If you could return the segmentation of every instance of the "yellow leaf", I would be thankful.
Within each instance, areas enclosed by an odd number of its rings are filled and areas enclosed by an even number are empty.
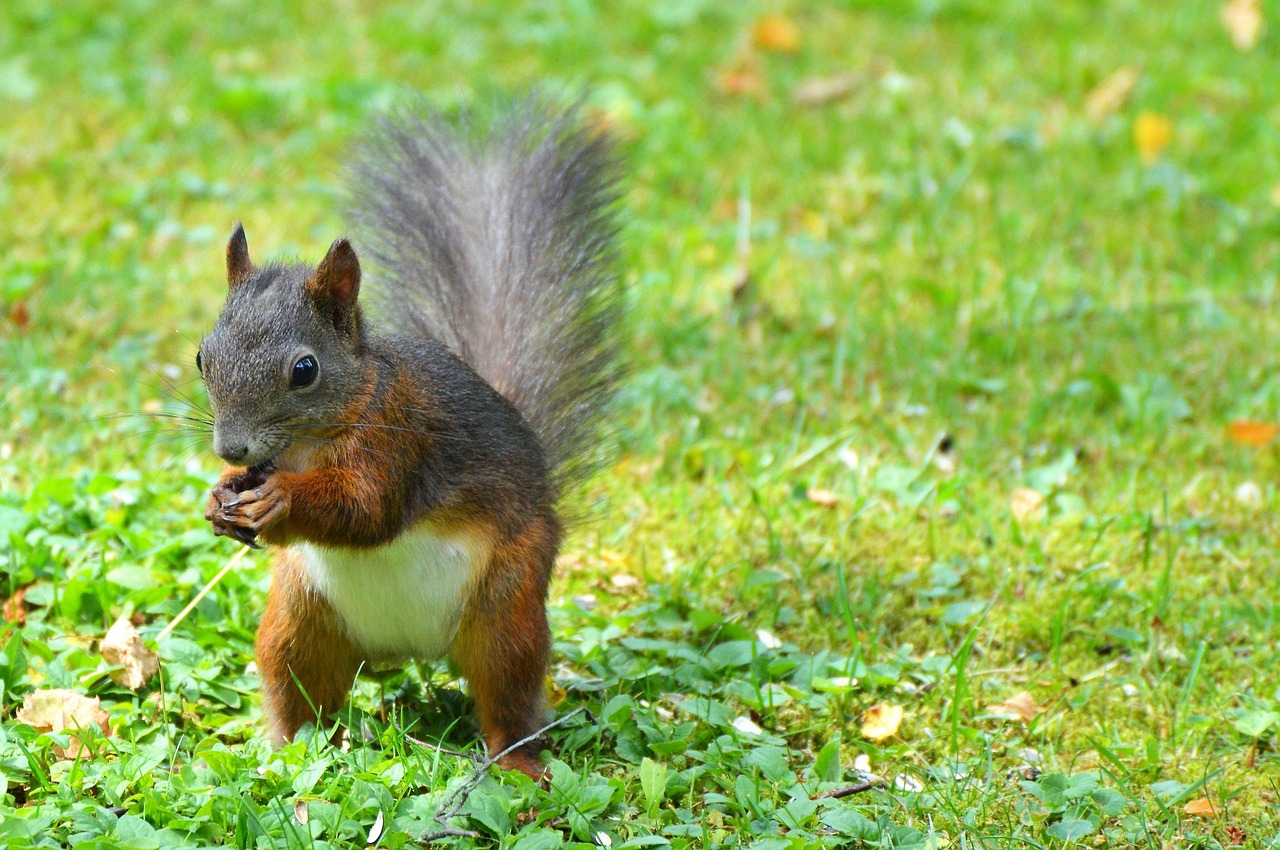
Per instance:
[[[1262,31],[1263,15],[1260,0],[1230,0],[1221,7],[1220,20],[1237,49],[1244,51],[1251,50],[1256,44]]]
[[[1087,117],[1097,124],[1119,111],[1126,104],[1140,76],[1138,69],[1132,66],[1126,66],[1115,70],[1093,88],[1086,97],[1084,107]]]
[[[1149,165],[1154,163],[1171,142],[1173,134],[1173,124],[1167,117],[1145,110],[1136,119],[1133,132],[1135,145],[1144,164]]]
[[[1028,692],[1023,691],[992,707],[991,710],[996,713],[1018,717],[1025,722],[1029,722],[1046,709],[1036,704],[1034,697]]]
[[[886,739],[896,734],[903,718],[904,711],[902,706],[880,703],[869,708],[863,715],[861,731],[863,736],[873,741],[878,742]]]
[[[1228,436],[1234,442],[1257,447],[1263,446],[1270,442],[1280,431],[1280,425],[1268,423],[1245,421],[1236,421],[1229,424],[1228,429]]]
[[[109,664],[118,666],[122,669],[111,671],[110,676],[113,681],[135,691],[139,689],[159,671],[159,656],[147,647],[139,633],[125,616],[121,616],[111,628],[100,644],[99,648],[103,658]]]
[[[52,732],[73,731],[95,726],[109,736],[108,715],[102,710],[99,698],[87,698],[73,691],[62,689],[48,689],[36,691],[27,695],[15,718],[18,722],[32,727],[41,732]],[[82,744],[79,738],[72,735],[67,749],[55,745],[54,750],[63,758],[76,758],[80,753]]]
[[[544,689],[548,699],[548,702],[552,708],[558,707],[564,700],[567,696],[567,690],[556,683],[553,677],[548,673],[544,679]]]
[[[809,488],[806,492],[806,496],[809,501],[814,504],[825,507],[834,507],[839,501],[839,496],[832,491],[820,488]]]
[[[793,54],[800,49],[802,38],[799,27],[788,17],[781,15],[771,15],[757,19],[752,29],[752,40],[759,49],[771,52]]]
[[[1042,515],[1044,506],[1044,498],[1038,491],[1028,488],[1018,488],[1011,493],[1010,507],[1012,512],[1017,520],[1021,521]]]
[[[1207,798],[1200,798],[1189,802],[1184,807],[1184,812],[1189,815],[1211,818],[1216,817],[1217,811],[1213,803]]]

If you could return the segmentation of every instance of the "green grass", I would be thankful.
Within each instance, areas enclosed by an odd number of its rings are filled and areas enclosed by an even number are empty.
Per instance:
[[[417,89],[445,107],[485,92],[544,84],[582,91],[626,140],[631,169],[623,250],[631,296],[628,381],[617,414],[621,453],[590,490],[596,519],[571,537],[552,591],[559,712],[589,708],[558,730],[550,790],[494,771],[451,822],[485,837],[457,843],[539,848],[612,840],[612,846],[1005,846],[1266,847],[1280,835],[1278,451],[1233,444],[1223,433],[1232,420],[1276,421],[1280,404],[1280,350],[1274,342],[1280,246],[1279,11],[1254,51],[1237,52],[1218,23],[1218,3],[860,0],[844,3],[370,3],[9,2],[0,14],[0,456],[0,597],[26,586],[27,625],[0,632],[0,845],[362,847],[380,813],[388,848],[437,830],[434,813],[471,771],[470,760],[410,744],[405,734],[478,753],[468,706],[442,668],[384,672],[355,686],[348,749],[311,737],[272,753],[260,738],[251,645],[268,580],[264,555],[244,560],[161,645],[163,676],[135,694],[108,680],[95,643],[122,612],[151,640],[235,551],[200,520],[204,492],[219,470],[209,448],[122,413],[178,409],[165,385],[199,396],[193,357],[223,298],[221,242],[239,217],[260,253],[317,257],[344,228],[336,201],[344,148],[382,107]],[[27,693],[58,686],[101,698],[112,729],[75,760],[58,755],[67,734],[40,733],[14,719]],[[804,43],[794,56],[752,50],[751,23],[779,11],[799,24]],[[796,107],[790,94],[802,79],[854,71],[863,79],[848,97],[820,107]],[[1099,122],[1084,114],[1089,91],[1125,65],[1142,70],[1132,96]],[[1138,157],[1131,128],[1142,110],[1173,121],[1173,142],[1151,166]],[[898,735],[876,744],[861,735],[861,713],[881,701],[906,708]],[[838,800],[812,796],[858,781],[856,757],[893,783]],[[999,718],[991,707],[1025,690],[1046,710],[1029,723]],[[751,286],[736,301],[741,215],[749,206]],[[720,72],[741,65],[760,77],[757,95],[723,94]],[[1045,514],[1016,520],[1010,494],[1027,486],[1046,497]],[[1207,796],[1220,808],[1215,819],[1189,817],[1185,804]],[[953,470],[933,451],[943,433],[954,437]],[[805,498],[809,487],[837,494],[831,509]],[[1259,500],[1237,498],[1246,481],[1260,485]]]

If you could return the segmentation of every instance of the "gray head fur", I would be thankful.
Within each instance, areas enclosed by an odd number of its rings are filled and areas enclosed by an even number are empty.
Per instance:
[[[229,294],[215,327],[202,341],[199,362],[214,413],[214,452],[230,463],[251,467],[270,462],[296,440],[318,439],[340,422],[362,384],[364,370],[359,354],[364,343],[357,299],[359,284],[359,264],[346,240],[336,242],[318,269],[302,264],[270,263],[258,269],[250,263],[243,231],[238,225],[227,247]],[[295,365],[309,355],[319,369],[311,384],[295,387]]]

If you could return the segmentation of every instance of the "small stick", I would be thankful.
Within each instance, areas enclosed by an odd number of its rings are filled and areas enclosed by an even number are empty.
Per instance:
[[[864,792],[883,784],[885,780],[881,778],[870,780],[854,785],[834,789],[820,793],[811,798],[815,800],[828,798],[833,799],[838,799]]]
[[[190,613],[194,608],[250,550],[246,547],[237,552],[199,592],[192,600],[156,637],[157,642],[168,636]]]
[[[476,765],[474,772],[465,782],[457,787],[441,805],[434,816],[434,820],[442,826],[442,830],[421,836],[418,840],[423,843],[431,843],[447,837],[479,837],[479,833],[450,826],[447,821],[458,814],[471,792],[475,790],[487,774],[489,768],[503,757],[574,717],[587,711],[586,706],[581,706],[571,712],[558,718],[526,737],[514,743],[495,755],[487,755],[482,759],[467,755]]]

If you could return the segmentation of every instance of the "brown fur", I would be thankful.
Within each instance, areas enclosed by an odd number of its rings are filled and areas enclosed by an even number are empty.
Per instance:
[[[334,611],[322,597],[310,588],[294,550],[282,549],[276,555],[270,593],[257,638],[257,662],[263,689],[263,708],[272,740],[277,743],[290,740],[304,723],[316,723],[343,705],[362,660],[359,650],[352,644]]]
[[[368,635],[367,623],[347,624],[311,582],[295,543],[345,549],[344,570],[357,552],[390,543],[422,522],[484,540],[488,557],[462,593],[450,655],[470,684],[487,746],[495,754],[536,732],[545,720],[544,678],[551,644],[544,603],[562,528],[555,503],[593,468],[598,453],[591,449],[618,376],[615,328],[622,302],[613,272],[617,165],[609,141],[581,126],[580,116],[531,98],[485,132],[452,128],[426,111],[382,124],[357,172],[357,219],[367,226],[358,241],[382,267],[372,293],[383,305],[379,332],[366,327],[360,307],[361,267],[351,243],[339,238],[316,268],[299,263],[253,264],[243,229],[237,226],[226,249],[228,296],[217,324],[201,343],[201,369],[215,415],[213,448],[231,466],[212,491],[205,514],[216,533],[281,547],[257,646],[265,709],[274,739],[289,739],[301,725],[340,707],[365,652],[351,635]],[[503,765],[539,776],[538,744],[530,742],[502,759]],[[378,648],[396,653],[416,648],[407,638]],[[333,596],[344,616],[369,616]]]

